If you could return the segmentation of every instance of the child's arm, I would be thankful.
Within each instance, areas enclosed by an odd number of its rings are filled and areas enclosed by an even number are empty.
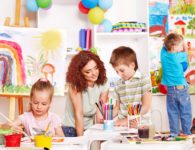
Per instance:
[[[23,128],[21,119],[19,118],[15,120],[11,123],[9,122],[8,122],[2,125],[1,128],[9,129],[13,130],[14,134],[15,133],[21,134],[23,132]]]
[[[125,118],[116,120],[114,123],[115,126],[127,126],[127,121],[128,123],[127,118],[126,116]],[[113,117],[116,117],[117,116],[120,109],[120,100],[117,100],[116,103],[116,105],[113,111]]]
[[[58,137],[65,137],[65,135],[64,134],[61,126],[60,126],[56,128],[55,129],[55,136]]]
[[[118,114],[120,107],[120,100],[116,100],[116,104],[113,110],[113,118],[115,118]]]
[[[114,123],[115,126],[127,126],[128,124],[127,125],[128,121],[128,118],[126,116],[125,118],[116,120]]]
[[[143,95],[142,100],[142,106],[140,114],[141,116],[145,114],[149,111],[151,105],[152,99],[152,95],[151,91],[149,91]]]

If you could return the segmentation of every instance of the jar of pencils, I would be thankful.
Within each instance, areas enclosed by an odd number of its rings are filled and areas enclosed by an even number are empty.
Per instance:
[[[132,130],[136,129],[136,132],[141,123],[141,117],[140,113],[141,107],[142,105],[140,104],[132,105],[128,103],[127,109],[128,111],[128,130]]]
[[[105,104],[104,107],[104,130],[106,131],[110,131],[114,130],[113,114],[113,105],[111,104]]]
[[[138,128],[141,123],[141,116],[139,115],[128,115],[128,130],[131,130],[133,128],[134,129],[138,129]]]

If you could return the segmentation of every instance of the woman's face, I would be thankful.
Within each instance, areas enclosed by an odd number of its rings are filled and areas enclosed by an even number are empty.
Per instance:
[[[84,77],[87,81],[89,83],[95,83],[95,82],[98,78],[99,74],[99,70],[95,61],[94,60],[90,60],[82,69],[81,71],[84,76]]]

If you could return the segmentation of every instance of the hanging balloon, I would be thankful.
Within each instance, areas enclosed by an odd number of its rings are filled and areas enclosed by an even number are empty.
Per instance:
[[[98,4],[101,9],[105,9],[105,10],[109,9],[112,5],[113,4],[113,0],[99,0]]]
[[[100,25],[104,26],[104,32],[112,32],[112,22],[110,20],[106,19],[104,19],[101,24],[100,22]]]
[[[82,13],[87,14],[88,14],[88,13],[90,9],[85,7],[82,3],[82,1],[80,1],[79,4],[79,9]]]
[[[97,6],[98,2],[98,0],[82,0],[82,4],[87,8],[93,8]]]
[[[97,7],[90,9],[88,15],[88,17],[91,23],[94,24],[100,24],[104,19],[104,12],[101,8]]]
[[[32,12],[36,12],[37,11],[39,7],[36,0],[26,0],[26,1],[25,5],[28,10]]]
[[[51,9],[51,8],[53,4],[52,1],[50,5],[50,6],[46,8],[42,8],[45,10],[47,10]]]
[[[51,0],[37,0],[38,6],[42,8],[48,8],[51,4]]]

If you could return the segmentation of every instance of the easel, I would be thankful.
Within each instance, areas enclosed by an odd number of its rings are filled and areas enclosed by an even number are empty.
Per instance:
[[[11,18],[10,17],[6,17],[6,19],[4,23],[4,26],[17,27],[30,27],[29,24],[29,18],[28,17],[24,17],[24,26],[21,26],[19,22],[20,20],[20,14],[21,0],[16,0],[15,15],[15,24],[14,25],[10,25],[10,22]]]
[[[2,93],[4,94],[0,94],[0,96],[9,98],[10,99],[9,114],[9,118],[10,120],[14,120],[15,116],[15,109],[16,97],[18,100],[18,108],[19,114],[22,114],[23,112],[23,97],[29,97],[29,95],[25,95],[19,94],[21,95],[13,94],[6,94]],[[21,0],[16,0],[15,15],[15,21],[14,25],[10,25],[10,21],[11,19],[10,17],[6,17],[4,24],[4,26],[15,27],[30,27],[29,25],[29,21],[28,17],[25,17],[24,20],[24,26],[20,25],[20,14]]]
[[[4,94],[4,93],[2,94],[1,92],[0,97],[4,97],[9,98],[10,102],[9,107],[9,118],[10,120],[14,120],[15,116],[15,111],[16,99],[18,99],[18,112],[19,114],[23,114],[23,97],[30,97],[30,95],[24,94],[17,94],[19,95],[15,94]]]

